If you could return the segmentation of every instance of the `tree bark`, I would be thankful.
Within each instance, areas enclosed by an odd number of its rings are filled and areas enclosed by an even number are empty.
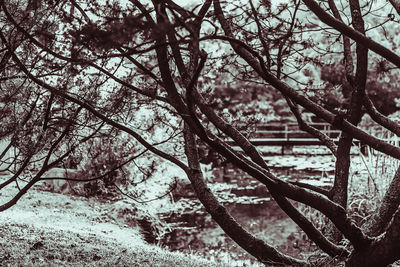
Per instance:
[[[398,209],[394,215],[391,225],[388,228],[385,234],[380,237],[367,248],[362,250],[355,250],[350,256],[346,264],[347,267],[375,267],[386,266],[400,259],[400,209]]]
[[[236,243],[252,255],[265,264],[280,264],[299,266],[304,266],[308,264],[304,261],[300,260],[284,255],[271,246],[267,245],[263,240],[257,238],[243,228],[229,213],[223,205],[221,205],[205,182],[201,171],[200,166],[195,138],[194,134],[190,130],[188,126],[185,126],[184,134],[185,144],[185,153],[188,160],[189,168],[187,175],[195,191],[197,196],[206,209],[207,211],[228,236],[232,238]]]
[[[352,137],[345,133],[342,133],[339,141],[337,153],[337,158],[335,166],[335,175],[334,184],[330,192],[330,196],[331,200],[343,207],[345,210],[347,206],[348,192],[348,179],[350,163],[350,151],[352,143]],[[327,235],[333,242],[338,243],[342,238],[342,234],[338,230],[333,224],[334,223],[329,222],[327,226]]]
[[[368,49],[358,43],[356,44],[357,62],[355,80],[351,76],[349,82],[353,87],[349,109],[345,119],[357,127],[362,115],[362,101],[365,94],[365,88],[367,76],[368,64]],[[350,164],[350,151],[352,144],[353,137],[346,133],[342,133],[338,147],[337,159],[335,169],[335,181],[331,193],[332,200],[346,209],[347,208],[348,194],[348,180]],[[356,30],[362,34],[365,34],[365,29],[360,7],[358,0],[350,0],[351,15],[353,20],[353,25]],[[334,241],[340,241],[341,235],[336,229],[330,227],[332,236]]]
[[[366,224],[363,228],[366,229],[367,233],[372,236],[377,236],[384,232],[386,228],[390,222],[394,214],[398,208],[400,204],[400,166],[396,172],[391,182],[379,207],[379,209]]]
[[[398,0],[389,0],[389,1],[391,4],[395,9],[400,16],[400,1]]]

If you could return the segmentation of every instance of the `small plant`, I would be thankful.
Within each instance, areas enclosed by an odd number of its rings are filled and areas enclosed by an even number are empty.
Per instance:
[[[75,193],[89,197],[97,195],[110,195],[112,196],[117,194],[117,190],[114,185],[126,185],[128,181],[130,174],[129,170],[125,166],[121,166],[124,161],[123,152],[119,147],[111,146],[111,140],[100,140],[102,141],[92,143],[90,148],[88,157],[81,171],[76,174],[81,179],[93,179],[92,181],[86,182],[74,188]]]
[[[378,196],[373,194],[366,194],[353,192],[350,196],[349,204],[348,209],[352,219],[358,226],[362,226],[372,215],[376,211],[379,206],[380,200]]]

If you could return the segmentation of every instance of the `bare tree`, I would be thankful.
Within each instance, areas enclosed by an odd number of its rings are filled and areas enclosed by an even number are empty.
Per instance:
[[[400,56],[366,34],[376,28],[382,28],[388,41],[394,39],[389,28],[398,24],[398,14],[386,13],[389,9],[374,2],[342,1],[339,6],[334,0],[319,4],[313,0],[295,1],[275,7],[270,1],[230,2],[222,3],[218,0],[207,0],[198,5],[186,6],[167,0],[145,4],[137,0],[111,5],[92,0],[80,5],[77,1],[37,1],[25,3],[1,0],[1,13],[2,73],[7,79],[2,79],[2,88],[10,88],[7,83],[20,78],[39,92],[31,96],[25,89],[19,92],[27,109],[17,117],[24,124],[31,119],[29,110],[42,105],[41,112],[35,112],[40,118],[43,132],[55,113],[51,111],[55,101],[61,101],[70,107],[71,118],[81,119],[88,123],[104,123],[126,133],[145,149],[178,166],[185,172],[202,204],[226,234],[250,254],[265,264],[308,265],[307,261],[284,254],[247,231],[234,219],[209,189],[200,167],[199,140],[229,162],[263,184],[280,207],[322,251],[336,260],[346,262],[346,266],[384,266],[399,260],[400,226],[399,170],[395,175],[373,221],[358,226],[347,211],[349,182],[350,150],[353,140],[359,140],[374,149],[396,159],[400,159],[400,148],[357,127],[363,114],[368,113],[374,121],[396,135],[400,134],[400,126],[380,112],[368,95],[366,87],[373,64],[368,58],[371,54],[389,66],[384,72],[395,73],[400,65]],[[258,85],[259,95],[274,89],[286,100],[301,129],[319,138],[331,151],[336,158],[335,179],[330,190],[290,182],[277,178],[249,139],[216,105],[219,94],[214,81],[223,74],[229,77],[229,83],[239,82]],[[326,61],[339,59],[344,67],[339,84],[348,91],[346,102],[336,109],[325,105],[323,101],[309,94],[314,84],[299,80],[299,73],[311,65],[320,72]],[[49,166],[48,161],[55,147],[64,142],[74,120],[48,139],[36,133],[37,142],[49,147],[43,168],[21,190],[12,201],[1,206],[0,211],[10,207],[35,183]],[[342,131],[339,144],[301,118],[301,109],[305,109]],[[330,220],[329,232],[324,233],[319,229],[296,208],[295,201],[318,210]],[[143,107],[153,111],[152,123],[145,127],[137,126],[135,115]],[[165,142],[152,140],[152,127],[158,127],[166,132]],[[327,44],[315,44],[312,33],[326,34]],[[19,128],[11,128],[7,135],[15,147],[17,139],[13,137]],[[17,179],[20,174],[18,170],[10,180],[2,184],[1,189]],[[31,160],[29,152],[19,163],[22,167]],[[7,72],[11,67],[18,77],[10,76]],[[347,246],[340,245],[342,239],[349,241]],[[232,144],[241,148],[240,153],[233,149]],[[174,146],[161,147],[160,143],[168,143]],[[36,100],[35,95],[46,95]],[[398,11],[396,1],[391,2]]]

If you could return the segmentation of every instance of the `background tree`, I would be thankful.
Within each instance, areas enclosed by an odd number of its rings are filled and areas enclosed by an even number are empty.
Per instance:
[[[37,153],[46,153],[39,172],[23,184],[17,196],[0,207],[2,211],[16,202],[41,176],[49,166],[49,161],[56,148],[71,152],[69,131],[74,130],[78,138],[72,147],[88,140],[96,127],[105,124],[112,127],[111,131],[122,131],[136,145],[178,166],[185,172],[202,204],[224,231],[245,250],[265,264],[308,265],[307,261],[284,254],[247,231],[233,218],[208,187],[200,167],[199,148],[205,145],[221,158],[265,185],[279,206],[323,252],[338,261],[344,261],[349,266],[380,266],[389,264],[399,259],[400,224],[398,172],[394,177],[376,213],[376,219],[367,225],[357,225],[347,210],[349,181],[350,151],[353,140],[358,139],[374,149],[400,160],[400,148],[366,132],[358,126],[364,112],[368,113],[373,120],[396,135],[400,133],[400,126],[384,115],[389,112],[376,107],[367,92],[368,82],[379,93],[385,88],[370,81],[375,66],[368,57],[373,52],[378,61],[388,63],[383,72],[375,67],[376,76],[382,75],[394,80],[391,84],[397,84],[397,73],[400,62],[395,45],[388,49],[397,37],[398,16],[389,5],[351,0],[341,6],[333,1],[319,4],[312,0],[297,1],[276,5],[269,1],[231,2],[222,3],[216,0],[186,6],[167,0],[145,4],[140,1],[118,2],[89,1],[82,5],[74,1],[4,1],[0,2],[3,25],[1,32],[3,72],[10,68],[47,98],[40,98],[40,107],[35,114],[41,121],[30,136],[42,145]],[[243,97],[242,85],[257,91],[250,100],[265,101],[273,88],[287,104],[301,128],[320,139],[336,158],[335,180],[330,190],[296,183],[277,178],[244,132],[235,126],[237,118],[232,110],[224,108],[225,94],[231,102]],[[301,117],[303,108],[342,131],[338,144]],[[323,233],[295,207],[296,201],[319,211],[330,220],[329,232]],[[323,84],[325,67],[339,58],[343,67],[332,85]],[[43,139],[40,128],[47,131],[48,121],[64,110],[69,122],[48,130],[50,137]],[[19,99],[3,101],[8,105],[34,106],[34,97],[27,93],[23,86]],[[337,106],[323,105],[323,100],[332,94],[333,85],[338,85],[345,94]],[[252,111],[238,111],[245,122],[262,118],[253,115],[254,107],[242,105]],[[1,184],[1,189],[20,178],[20,173],[16,171],[12,178]],[[8,78],[2,81],[2,88],[13,89],[7,83],[17,79],[7,74]],[[16,126],[10,126],[2,136],[11,136],[18,131]],[[322,35],[321,43],[316,44],[314,32]],[[224,76],[224,88],[214,81]],[[24,111],[13,120],[24,121]],[[385,33],[389,44],[381,38],[381,28]],[[233,142],[241,151],[235,151],[228,140]],[[316,77],[322,78],[321,85],[312,80]],[[32,162],[29,154],[23,162]],[[26,147],[32,141],[23,141]]]

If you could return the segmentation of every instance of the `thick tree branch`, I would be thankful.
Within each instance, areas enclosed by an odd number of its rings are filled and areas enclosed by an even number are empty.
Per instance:
[[[381,125],[395,134],[399,137],[400,137],[400,125],[378,111],[375,107],[373,103],[366,93],[365,95],[363,103],[368,113],[374,121]]]
[[[194,135],[190,131],[189,127],[185,125],[184,137],[185,135],[185,151],[188,161],[190,171],[187,172],[188,177],[192,184],[197,196],[213,218],[228,235],[243,248],[262,262],[266,264],[272,264],[276,263],[292,265],[306,265],[306,262],[287,256],[281,253],[261,240],[256,238],[239,225],[228,212],[225,207],[220,204],[204,181],[200,167],[196,144]]]
[[[13,52],[13,60],[19,67],[31,80],[37,84],[53,93],[62,97],[84,108],[103,121],[108,124],[127,133],[136,139],[140,143],[145,147],[155,154],[168,160],[180,167],[184,170],[187,168],[184,164],[175,158],[157,149],[138,134],[134,131],[127,127],[114,121],[103,114],[87,103],[79,100],[71,96],[63,91],[59,90],[48,84],[38,79],[26,69],[17,56]],[[5,43],[6,41],[2,33],[0,33],[0,36]]]
[[[4,1],[0,1],[0,4],[7,18],[18,30],[20,32],[24,35],[34,44],[56,58],[72,63],[81,65],[85,65],[90,66],[96,69],[110,77],[117,82],[136,92],[149,97],[154,98],[163,102],[168,102],[164,97],[156,96],[151,93],[136,87],[131,84],[120,79],[114,75],[112,73],[88,60],[80,58],[73,58],[62,55],[53,51],[38,41],[22,27],[16,22],[8,11],[5,6]]]
[[[324,9],[320,7],[316,1],[312,0],[302,0],[307,6],[321,21],[330,26],[359,43],[375,52],[394,64],[398,67],[400,67],[400,56],[399,56],[387,48],[374,41],[358,31],[353,29],[342,22],[338,20],[326,13]]]
[[[383,233],[393,217],[393,215],[399,207],[400,203],[400,194],[399,196],[400,188],[400,166],[396,172],[382,200],[379,207],[378,212],[372,215],[372,217],[366,224],[363,228],[366,228],[368,234],[373,236],[377,236]]]
[[[343,46],[344,50],[343,51],[344,55],[344,59],[346,72],[346,76],[350,83],[353,79],[353,74],[354,68],[353,63],[353,59],[351,51],[351,47],[349,38],[345,35],[343,35]],[[335,3],[334,0],[328,0],[328,3],[331,10],[335,18],[343,23],[344,23],[342,19]]]
[[[294,115],[298,123],[300,130],[302,130],[309,133],[317,138],[331,151],[334,156],[337,156],[337,147],[334,141],[330,137],[314,127],[313,127],[304,121],[298,109],[297,105],[296,105],[287,97],[285,97],[290,109]]]
[[[85,19],[87,23],[91,23],[91,21],[88,15],[84,11],[78,3],[74,0],[70,0],[73,6],[76,7]]]
[[[348,192],[348,183],[350,163],[350,154],[353,138],[352,134],[342,133],[339,140],[337,155],[337,159],[335,167],[335,177],[334,184],[331,190],[331,194],[332,200],[344,207],[347,208]],[[356,127],[361,119],[362,113],[362,102],[365,91],[365,86],[367,77],[368,63],[368,49],[357,42],[356,50],[357,58],[355,79],[352,85],[352,93],[350,101],[350,106],[346,115],[346,119]],[[358,0],[350,0],[350,8],[355,29],[361,33],[365,34],[364,24]]]
[[[278,193],[271,191],[273,197],[281,208],[292,218],[307,235],[312,240],[324,251],[333,257],[339,255],[346,255],[347,253],[344,249],[337,246],[326,239],[318,229],[317,229],[285,198]],[[246,154],[250,156],[252,160],[265,170],[268,170],[268,167],[254,146],[236,129],[215,114],[214,110],[208,106],[204,104],[203,100],[196,90],[196,99],[200,108],[203,112],[217,128],[221,130],[234,140],[236,144],[240,146]],[[317,190],[313,189],[318,192],[327,194],[327,191]]]
[[[400,1],[398,0],[389,0],[389,1],[394,8],[395,8],[396,12],[400,15]]]
[[[223,16],[221,8],[216,8],[216,14],[219,18],[223,29],[228,37],[226,38],[230,43],[235,52],[243,58],[266,82],[273,86],[296,103],[302,106],[319,117],[332,124],[335,124],[335,127],[346,132],[350,135],[359,140],[364,142],[376,150],[380,151],[395,158],[400,159],[400,148],[399,148],[373,136],[358,128],[346,120],[342,117],[335,115],[306,97],[300,94],[295,90],[270,73],[266,71],[252,55],[257,54],[253,50],[251,54],[248,50],[251,48],[242,45],[240,41],[233,41],[234,39],[231,31]],[[215,0],[214,5],[215,7],[215,2],[219,2]]]
[[[363,247],[369,244],[373,240],[363,234],[361,230],[355,225],[347,215],[345,209],[339,205],[331,201],[327,197],[317,193],[313,193],[303,188],[291,184],[276,178],[273,174],[248,160],[238,155],[226,146],[225,146],[223,142],[213,135],[212,138],[203,140],[236,166],[266,185],[270,192],[278,194],[300,202],[312,207],[320,211],[329,218],[342,233],[348,239],[357,247]]]
[[[314,205],[318,203],[308,201],[308,200],[317,198],[317,194],[311,194],[306,190],[292,187],[282,181],[272,179],[272,181],[263,177],[259,174],[255,173],[253,168],[248,168],[251,166],[243,166],[240,160],[236,163],[237,159],[234,157],[231,158],[224,155],[236,165],[261,181],[271,190],[276,190],[287,197],[307,204],[319,210],[323,209],[325,211],[322,211],[349,240],[357,247],[365,247],[370,241],[362,232],[359,228],[354,225],[347,217],[345,210],[337,204],[330,203],[329,208],[325,209],[322,205],[317,208]],[[233,49],[247,61],[252,66],[259,72],[262,77],[266,78],[267,82],[280,89],[285,89],[284,92],[288,92],[295,100],[299,99],[303,99],[315,109],[317,108],[323,115],[327,115],[330,113],[297,93],[292,93],[294,90],[286,85],[269,73],[259,69],[257,62],[253,59],[249,53],[241,48],[237,43],[231,42]],[[218,0],[214,0],[214,6],[216,14],[224,30],[228,37],[232,38],[232,32],[229,25],[224,18],[223,13]],[[321,204],[322,198],[319,197],[318,204]],[[274,176],[268,172],[269,178]],[[342,122],[340,126],[344,126]],[[340,216],[341,220],[337,220]],[[354,125],[353,127],[358,130]]]
[[[400,254],[398,253],[400,250],[400,208],[394,214],[392,222],[384,235],[381,236],[367,248],[363,250],[357,250],[351,254],[347,262],[346,261],[346,266],[358,266],[369,267],[384,266],[388,266],[392,263],[400,259]]]
[[[333,257],[341,254],[346,255],[347,253],[341,248],[337,247],[326,239],[306,218],[293,207],[287,199],[276,194],[273,194],[273,196],[281,207],[291,216],[294,221],[300,225],[311,239],[315,241],[323,250]],[[201,60],[187,87],[187,93],[186,95],[188,106],[191,112],[193,119],[197,121],[197,119],[194,114],[194,103],[192,100],[194,91],[196,94],[197,101],[201,97],[195,88],[195,84],[202,69],[205,62],[206,56],[201,56]],[[181,76],[187,79],[188,75],[182,59],[179,47],[176,45],[171,45],[173,54]],[[178,44],[172,31],[168,33],[169,39],[172,44]],[[267,167],[265,163],[256,151],[258,163],[264,165],[263,167]],[[205,108],[212,114],[213,118],[218,117],[212,109]],[[234,134],[241,135],[237,130]],[[254,148],[245,138],[244,139]],[[224,126],[227,124],[223,123],[221,124]]]

